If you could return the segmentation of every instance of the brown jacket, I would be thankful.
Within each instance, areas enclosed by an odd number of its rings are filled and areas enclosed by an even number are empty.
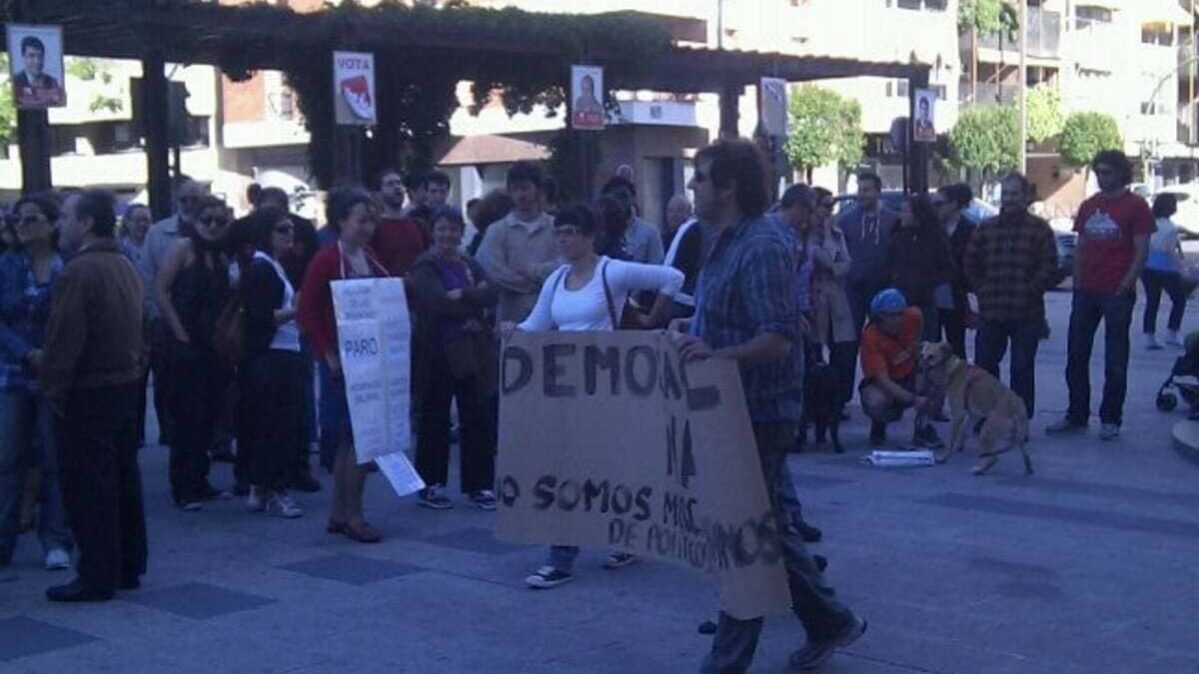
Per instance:
[[[143,347],[143,288],[138,274],[115,240],[104,239],[84,248],[65,267],[54,288],[47,328],[41,377],[44,394],[52,403],[63,404],[71,389],[88,389],[129,383],[140,379],[144,370]]]

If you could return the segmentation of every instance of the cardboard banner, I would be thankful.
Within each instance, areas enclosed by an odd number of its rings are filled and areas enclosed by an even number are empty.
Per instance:
[[[769,77],[761,77],[759,88],[759,106],[761,123],[766,135],[772,138],[784,138],[788,135],[789,125],[789,109],[788,82],[784,79]]]
[[[410,403],[410,359],[411,325],[403,280],[394,278],[376,278],[335,281],[331,284],[342,368],[344,376],[355,450],[359,464],[375,461],[402,497],[424,487],[405,454],[411,444]]]
[[[605,129],[606,117],[602,101],[604,95],[603,80],[603,68],[594,66],[572,66],[571,73],[572,84],[571,89],[571,129],[595,131]]]
[[[373,53],[368,53],[335,51],[333,54],[335,113],[336,124],[368,126],[375,125],[377,118]]]
[[[6,24],[6,28],[9,55],[10,77],[14,106],[23,109],[40,109],[65,106],[66,102],[62,30],[60,26],[46,25]]]
[[[497,472],[498,538],[519,543],[566,544],[611,548],[661,559],[717,577],[722,608],[736,618],[748,619],[788,608],[791,602],[781,559],[777,523],[771,509],[736,364],[722,359],[683,365],[671,335],[654,332],[553,332],[515,334],[502,351],[500,445]]]

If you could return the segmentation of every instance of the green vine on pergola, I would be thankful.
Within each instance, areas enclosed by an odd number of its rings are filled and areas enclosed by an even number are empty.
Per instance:
[[[386,165],[399,163],[411,168],[430,165],[433,141],[448,134],[450,117],[457,108],[456,87],[459,80],[471,80],[474,99],[470,112],[475,115],[497,94],[508,114],[529,113],[541,105],[552,111],[564,104],[570,65],[578,63],[597,63],[605,66],[605,81],[609,88],[620,87],[620,80],[640,72],[671,47],[671,37],[661,26],[643,17],[620,13],[589,15],[533,13],[513,8],[496,9],[450,4],[441,9],[388,2],[370,8],[347,2],[304,19],[323,23],[324,44],[280,53],[281,69],[295,93],[312,139],[309,151],[312,172],[323,185],[332,181],[333,118],[332,65],[328,54],[336,49],[370,51],[375,54],[379,123],[367,153],[368,175]],[[245,80],[255,71],[253,45],[235,45],[223,42],[219,66],[233,80]],[[254,4],[233,8],[247,19],[269,21],[291,15],[290,9]],[[372,43],[369,39],[347,38],[363,26],[395,36],[389,44]],[[493,45],[529,45],[529,52],[511,51],[509,56],[498,57]],[[432,37],[446,46],[417,48],[406,46],[406,38],[417,36],[427,45]],[[157,0],[166,3],[196,6],[191,0]]]

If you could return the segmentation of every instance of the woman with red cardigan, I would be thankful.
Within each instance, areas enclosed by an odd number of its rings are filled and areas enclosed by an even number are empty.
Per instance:
[[[336,410],[333,419],[323,420],[327,431],[337,433],[340,437],[334,468],[333,502],[327,528],[330,533],[343,534],[357,542],[372,543],[381,540],[381,534],[364,520],[363,497],[367,467],[358,465],[355,453],[344,378],[341,368],[331,287],[332,282],[345,279],[389,276],[368,245],[376,228],[376,214],[371,194],[359,188],[341,188],[329,192],[326,209],[327,223],[339,236],[336,243],[323,249],[315,256],[306,272],[300,296],[298,320],[310,343],[315,357],[323,359],[332,374],[334,391],[339,398],[325,409]]]

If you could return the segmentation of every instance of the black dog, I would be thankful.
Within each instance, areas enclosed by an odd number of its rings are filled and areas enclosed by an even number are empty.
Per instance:
[[[834,450],[838,453],[845,452],[839,440],[839,429],[842,413],[839,390],[839,383],[837,374],[829,364],[817,361],[808,366],[804,380],[804,401],[797,444],[797,448],[802,448],[807,442],[807,435],[809,426],[815,425],[815,443],[823,444],[827,437],[831,439]]]

